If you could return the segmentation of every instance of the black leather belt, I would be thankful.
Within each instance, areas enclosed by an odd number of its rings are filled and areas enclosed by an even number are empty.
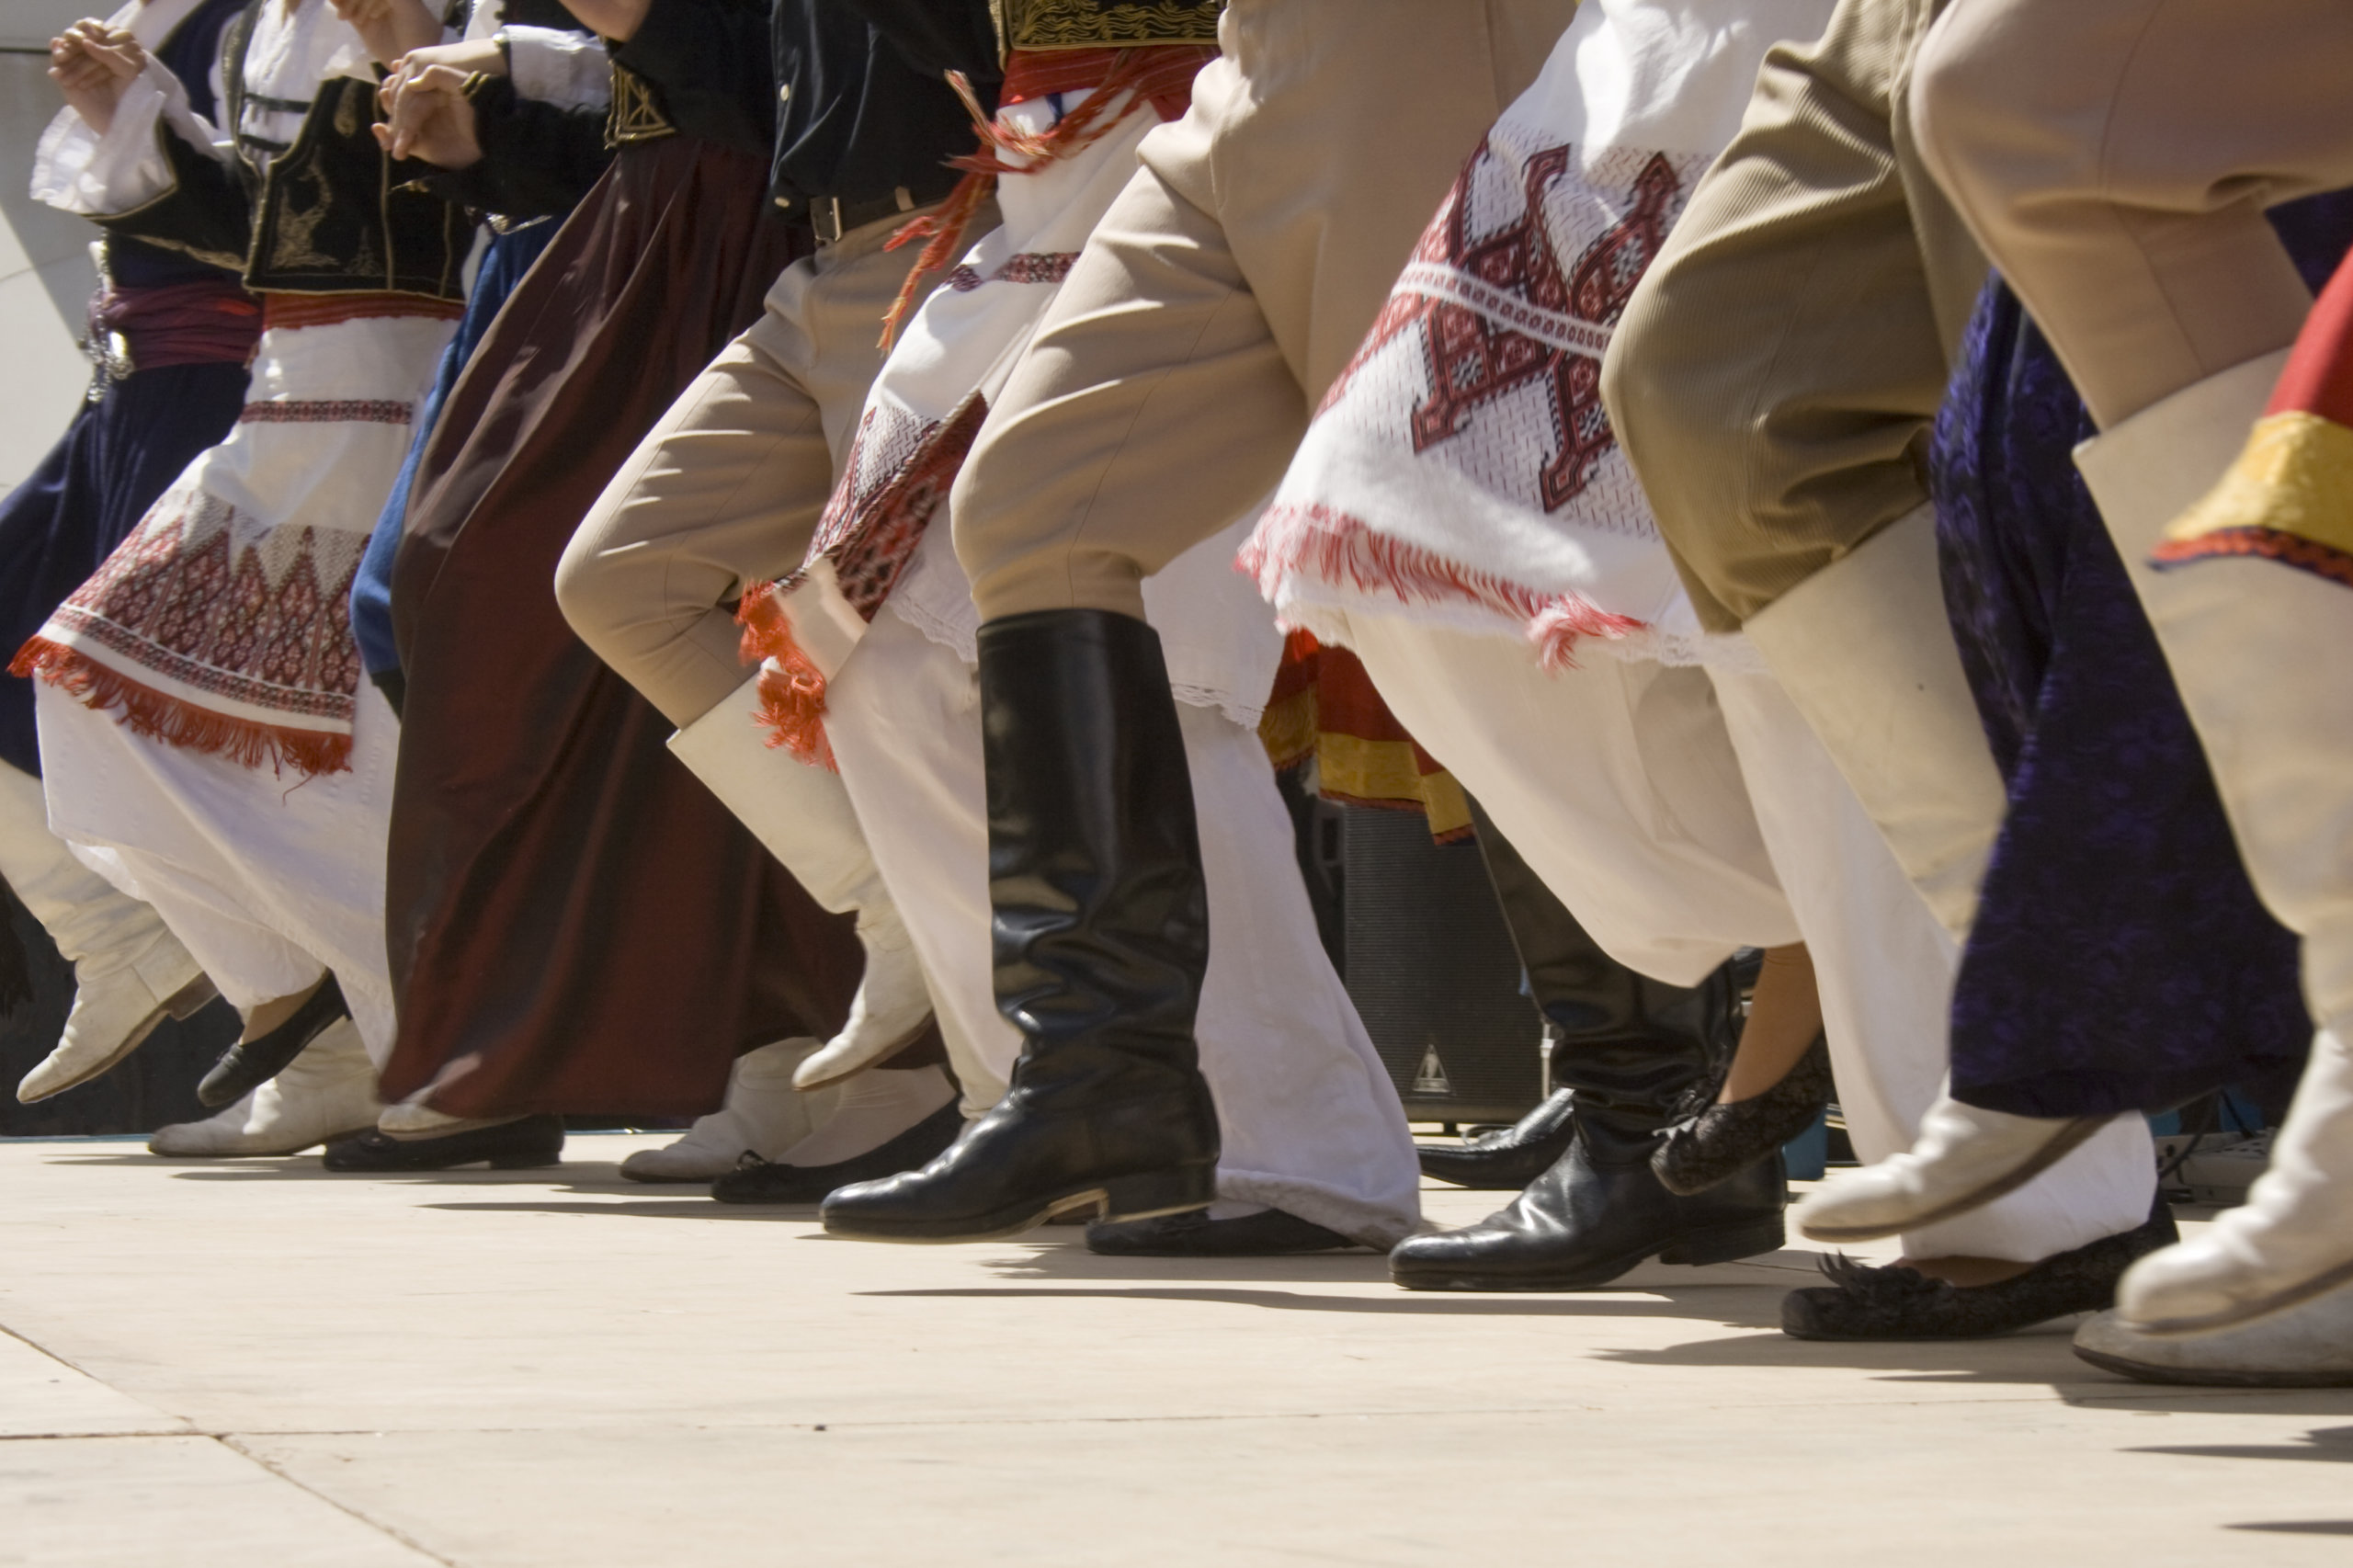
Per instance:
[[[892,215],[915,212],[926,203],[917,202],[904,187],[881,197],[859,201],[845,202],[831,197],[814,199],[806,204],[801,212],[790,215],[790,220],[806,226],[813,234],[815,244],[821,247],[837,244],[845,235]]]

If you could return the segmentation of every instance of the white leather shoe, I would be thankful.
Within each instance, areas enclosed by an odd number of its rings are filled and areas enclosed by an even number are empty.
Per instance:
[[[0,763],[0,874],[76,969],[77,994],[57,1046],[19,1082],[17,1097],[28,1104],[61,1094],[104,1074],[136,1050],[166,1016],[186,1017],[217,994],[200,967],[150,906],[124,893],[74,857],[68,846],[48,829],[43,784],[12,767]]]
[[[759,705],[756,673],[733,694],[670,738],[669,749],[774,854],[818,904],[837,914],[855,910],[867,966],[844,1029],[804,1063],[795,1082],[803,1090],[835,1083],[890,1056],[918,1035],[933,1013],[929,991],[910,938],[874,864],[848,795],[838,776],[767,745],[767,734],[751,717]]]
[[[685,1135],[666,1147],[633,1153],[620,1165],[620,1175],[630,1179],[648,1183],[710,1181],[733,1169],[746,1152],[772,1161],[821,1127],[839,1096],[832,1092],[808,1096],[794,1089],[793,1072],[820,1044],[813,1039],[798,1038],[763,1047],[736,1059],[722,1109],[699,1119]]]
[[[2134,1328],[2156,1334],[2200,1334],[2246,1324],[2353,1285],[2353,1051],[2334,1029],[2318,1034],[2297,1095],[2273,1142],[2270,1165],[2250,1188],[2245,1204],[2225,1211],[2200,1234],[2140,1259],[2120,1282],[2116,1310]]]
[[[2126,1320],[2119,1311],[2103,1313],[2083,1324],[2074,1339],[2076,1355],[2095,1366],[2144,1381],[2249,1387],[2353,1387],[2353,1281],[2281,1310],[2242,1324],[2196,1334],[2159,1334]]]
[[[1790,1216],[1803,1235],[1822,1242],[1858,1242],[1889,1236],[1952,1219],[2017,1190],[2097,1133],[2112,1117],[2043,1119],[2008,1115],[1962,1105],[1946,1092],[1925,1113],[1913,1148],[1860,1170],[1836,1174],[1796,1206]]]
[[[77,992],[57,1047],[21,1079],[17,1093],[20,1102],[29,1104],[58,1095],[101,1076],[137,1050],[166,1017],[187,1017],[216,997],[217,990],[180,943],[166,931],[135,964],[93,973],[87,962],[76,965]],[[160,973],[160,985],[147,977]]]
[[[281,1074],[209,1119],[159,1128],[147,1144],[152,1153],[178,1157],[285,1156],[373,1127],[383,1108],[376,1094],[376,1074],[352,1021],[347,1017],[329,1027]]]

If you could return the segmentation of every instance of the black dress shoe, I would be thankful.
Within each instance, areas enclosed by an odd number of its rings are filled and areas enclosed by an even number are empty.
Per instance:
[[[1220,1136],[1215,1107],[1199,1068],[1193,1018],[1208,957],[1208,914],[1188,761],[1157,634],[1141,619],[1098,609],[1057,609],[997,618],[978,631],[978,677],[987,789],[994,989],[1000,1012],[1020,1029],[1024,1043],[1006,1096],[922,1169],[838,1188],[820,1210],[828,1233],[872,1240],[951,1243],[1015,1234],[1058,1214],[1092,1210],[1099,1219],[1137,1219],[1207,1206],[1212,1199]]]
[[[332,1024],[351,1015],[335,977],[330,972],[308,998],[283,1022],[256,1040],[231,1045],[201,1080],[196,1092],[201,1104],[211,1108],[230,1105],[278,1074]]]
[[[1501,1212],[1463,1230],[1409,1237],[1390,1254],[1393,1282],[1410,1290],[1545,1290],[1600,1287],[1652,1257],[1671,1264],[1696,1266],[1727,1262],[1777,1250],[1784,1241],[1785,1175],[1778,1153],[1696,1198],[1667,1193],[1643,1158],[1597,1164],[1588,1139],[1580,1135],[1562,1160]]]
[[[1422,1145],[1416,1149],[1421,1170],[1425,1176],[1471,1189],[1520,1191],[1560,1159],[1574,1134],[1572,1089],[1558,1090],[1510,1128],[1485,1134],[1459,1146]]]
[[[1961,1288],[1901,1266],[1868,1267],[1837,1254],[1825,1256],[1820,1265],[1831,1286],[1798,1290],[1784,1299],[1782,1315],[1783,1333],[1799,1339],[1841,1341],[1927,1341],[1980,1338],[2006,1335],[2054,1318],[2110,1308],[2120,1275],[2139,1257],[2180,1239],[2172,1214],[2160,1199],[2158,1210],[2143,1225],[2043,1259],[2017,1278],[1985,1286]]]
[[[735,1168],[713,1181],[710,1195],[718,1201],[739,1204],[816,1205],[837,1187],[855,1182],[879,1178],[919,1166],[950,1145],[965,1122],[958,1100],[953,1098],[921,1122],[864,1153],[825,1165],[804,1166],[767,1161],[747,1152]]]
[[[1336,1232],[1278,1210],[1216,1221],[1203,1209],[1137,1221],[1095,1222],[1088,1226],[1086,1240],[1088,1251],[1103,1256],[1192,1257],[1281,1256],[1349,1249],[1361,1244]]]
[[[496,1169],[539,1168],[559,1164],[564,1142],[563,1120],[559,1115],[526,1117],[487,1127],[472,1128],[429,1138],[395,1139],[375,1129],[328,1143],[323,1158],[326,1169],[338,1172],[374,1173],[433,1171],[484,1163]]]
[[[1669,1191],[1684,1197],[1702,1192],[1771,1154],[1810,1127],[1826,1106],[1833,1087],[1825,1038],[1818,1035],[1806,1052],[1778,1083],[1762,1094],[1733,1103],[1709,1103],[1693,1117],[1666,1130],[1652,1159],[1653,1169]]]

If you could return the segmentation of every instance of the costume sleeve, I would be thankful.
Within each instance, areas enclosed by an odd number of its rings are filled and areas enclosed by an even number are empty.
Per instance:
[[[518,219],[569,213],[602,173],[611,155],[603,140],[605,115],[601,107],[564,108],[522,97],[510,79],[477,75],[466,91],[475,111],[476,135],[484,155],[467,169],[432,173],[420,182],[430,192],[475,210]]]
[[[915,70],[937,79],[954,69],[975,82],[996,82],[1002,74],[995,32],[988,5],[972,0],[847,0]]]
[[[101,135],[71,109],[62,112],[44,133],[37,152],[31,194],[51,205],[88,217],[110,232],[181,252],[214,266],[238,270],[243,267],[251,224],[249,198],[226,135],[191,109],[184,85],[161,63],[151,59],[145,70],[127,86],[108,131]]]
[[[1944,0],[1841,0],[1820,40],[1770,51],[1739,134],[1703,179],[1631,301],[1604,360],[1603,394],[1618,437],[1631,459],[1703,623],[1726,631],[1927,499],[1924,455],[1959,337],[1987,266],[1916,159],[1904,92],[1914,51]]]
[[[644,20],[631,39],[612,48],[612,59],[651,82],[659,94],[665,114],[680,133],[767,153],[771,151],[774,83],[767,6],[731,4],[726,0],[654,0]]]
[[[512,80],[518,97],[566,108],[595,108],[601,109],[610,102],[610,56],[602,41],[585,33],[526,26],[508,26],[498,30],[506,50]]]

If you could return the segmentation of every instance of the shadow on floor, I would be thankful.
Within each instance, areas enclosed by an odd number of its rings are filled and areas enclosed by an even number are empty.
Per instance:
[[[1715,1288],[1675,1292],[1591,1292],[1577,1296],[1518,1294],[1487,1295],[1400,1292],[1388,1296],[1343,1296],[1222,1286],[1090,1288],[1008,1285],[998,1287],[918,1289],[858,1292],[866,1297],[1006,1300],[1037,1298],[1167,1301],[1224,1304],[1288,1312],[1460,1317],[1521,1317],[1693,1318],[1737,1328],[1758,1329],[1773,1326],[1778,1308],[1771,1299],[1750,1301],[1758,1293],[1740,1288]]]

